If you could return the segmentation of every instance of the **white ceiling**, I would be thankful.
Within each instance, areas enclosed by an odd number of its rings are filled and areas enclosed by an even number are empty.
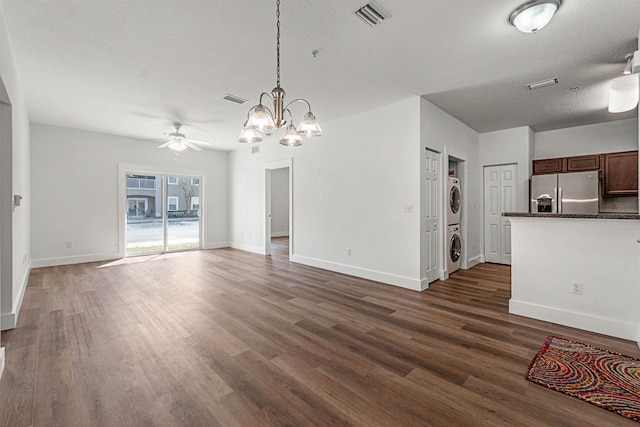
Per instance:
[[[392,17],[372,30],[353,13],[368,0],[281,0],[281,82],[288,99],[303,97],[309,100],[320,124],[409,97],[422,95],[480,133],[527,125],[538,131],[636,117],[637,111],[616,115],[606,112],[610,79],[620,76],[626,54],[636,50],[640,18],[640,0],[566,0],[549,26],[534,35],[520,33],[508,23],[508,16],[523,0],[376,0]],[[189,138],[212,141],[217,149],[237,149],[237,137],[249,106],[257,103],[259,94],[275,87],[275,0],[68,0],[50,1],[2,0],[19,71],[32,122],[148,139],[161,138],[175,120],[185,123],[183,130]],[[525,84],[557,76],[560,84],[532,91]],[[221,99],[228,93],[248,99],[250,104],[238,105]],[[300,119],[304,111],[302,105],[293,111]],[[310,52],[320,50],[316,59]]]

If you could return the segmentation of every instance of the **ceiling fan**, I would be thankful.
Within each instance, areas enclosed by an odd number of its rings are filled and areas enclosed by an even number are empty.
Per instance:
[[[177,152],[180,152],[190,148],[196,151],[202,151],[202,146],[213,146],[210,142],[188,139],[186,137],[183,133],[180,133],[181,123],[175,122],[173,125],[176,131],[168,134],[169,139],[165,142],[157,147],[159,148],[163,148],[167,147]]]

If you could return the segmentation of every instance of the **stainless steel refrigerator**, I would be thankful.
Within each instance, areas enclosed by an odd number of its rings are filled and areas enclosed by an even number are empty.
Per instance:
[[[532,176],[530,194],[530,212],[535,213],[558,213],[597,214],[599,210],[599,192],[600,184],[598,171],[584,172],[558,174],[538,175]]]

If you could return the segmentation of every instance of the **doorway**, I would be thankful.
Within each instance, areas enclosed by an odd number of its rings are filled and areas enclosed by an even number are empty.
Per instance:
[[[265,163],[265,204],[264,251],[265,255],[272,255],[275,246],[277,254],[288,253],[289,258],[293,253],[293,185],[293,170],[292,159],[286,159],[274,162]]]
[[[202,176],[151,174],[127,172],[125,177],[126,187],[125,196],[126,200],[125,229],[125,256],[145,255],[202,248],[202,231],[200,202]]]

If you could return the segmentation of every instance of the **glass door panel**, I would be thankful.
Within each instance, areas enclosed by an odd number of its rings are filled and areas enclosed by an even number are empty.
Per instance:
[[[167,179],[167,242],[166,250],[171,251],[200,248],[200,179],[197,177],[169,176]]]
[[[126,255],[136,255],[162,252],[164,248],[163,183],[163,176],[155,176],[127,174],[126,179],[126,195],[127,199],[126,226],[125,236],[126,240]]]

